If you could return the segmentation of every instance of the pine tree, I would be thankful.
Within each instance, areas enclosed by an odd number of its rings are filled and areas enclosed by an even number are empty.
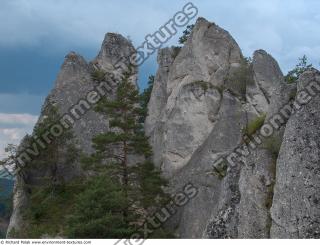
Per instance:
[[[112,178],[104,173],[89,180],[85,185],[85,190],[78,195],[75,201],[75,211],[69,218],[67,231],[66,233],[69,238],[90,238],[94,239],[101,238],[118,238],[129,237],[134,231],[131,227],[127,225],[122,214],[122,211],[127,204],[120,184],[116,178]]]
[[[89,221],[92,224],[97,224],[98,229],[105,227],[109,233],[95,234],[101,238],[127,237],[135,231],[139,231],[140,226],[144,223],[146,216],[153,212],[163,204],[167,199],[167,195],[163,192],[163,188],[167,183],[156,169],[151,161],[152,151],[144,132],[141,118],[145,117],[145,112],[141,105],[141,97],[134,84],[129,81],[130,73],[126,73],[117,88],[114,99],[110,100],[106,98],[101,100],[96,107],[96,111],[108,117],[109,121],[109,131],[98,135],[93,138],[93,146],[96,151],[93,155],[84,159],[83,163],[87,169],[100,174],[97,181],[103,180],[110,184],[97,187],[102,192],[96,193],[94,188],[90,188],[83,194],[79,198],[83,201],[76,207],[71,224],[79,223],[79,226],[75,227],[70,226],[69,229],[79,236],[84,236],[95,227],[81,226],[81,223]],[[95,197],[99,198],[90,209],[100,209],[102,213],[108,214],[100,218],[87,212],[83,212],[84,209],[92,204],[91,198]],[[120,203],[111,208],[114,203]],[[117,219],[119,222],[112,222]],[[134,161],[131,159],[141,159]]]
[[[26,164],[27,170],[32,168],[45,169],[50,169],[49,177],[43,177],[42,181],[47,185],[51,186],[54,191],[55,186],[60,184],[61,180],[58,179],[58,165],[63,161],[69,161],[65,164],[71,164],[75,161],[79,154],[79,152],[76,148],[74,144],[74,137],[73,133],[71,129],[64,129],[60,135],[56,137],[52,136],[49,137],[51,141],[50,143],[46,145],[45,149],[40,149],[39,155],[34,158],[31,162]],[[52,126],[59,123],[60,115],[57,107],[53,103],[48,103],[45,108],[44,113],[42,120],[38,123],[34,129],[32,138],[29,138],[29,145],[36,143],[35,139],[41,139],[44,134],[49,131]]]
[[[38,238],[44,234],[48,234],[52,236],[60,235],[64,227],[66,216],[73,205],[74,191],[79,189],[81,185],[74,186],[71,182],[65,183],[63,174],[58,173],[62,165],[64,169],[70,165],[71,168],[78,158],[80,152],[76,147],[73,133],[71,128],[67,129],[63,128],[60,134],[52,135],[47,132],[51,132],[52,126],[57,125],[62,126],[59,121],[61,118],[57,106],[48,102],[42,113],[42,117],[34,129],[32,136],[25,137],[21,146],[25,149],[34,149],[34,145],[38,145],[39,154],[33,157],[31,161],[26,163],[18,175],[23,177],[24,182],[23,186],[25,187],[28,195],[28,208],[22,211],[24,221],[29,225],[15,234],[16,237],[21,237]],[[50,138],[50,142],[41,147],[38,143],[40,139],[44,144],[43,136],[46,135]]]

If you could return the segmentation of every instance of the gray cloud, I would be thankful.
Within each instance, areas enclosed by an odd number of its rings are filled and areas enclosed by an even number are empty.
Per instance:
[[[0,50],[13,50],[28,48],[42,54],[41,62],[48,61],[57,53],[70,49],[90,50],[89,54],[99,49],[103,37],[106,32],[117,32],[130,37],[137,46],[143,42],[145,35],[153,33],[173,16],[175,12],[180,10],[187,1],[181,0],[174,1],[170,0],[159,1],[99,0],[84,1],[76,0],[28,0],[2,0],[0,4]],[[314,0],[223,0],[196,0],[192,2],[199,8],[199,16],[202,16],[228,30],[234,37],[239,44],[246,56],[251,56],[254,50],[262,48],[272,54],[278,61],[285,72],[295,65],[298,57],[306,54],[312,63],[318,67],[320,59],[320,12],[320,1]],[[2,94],[0,96],[0,112],[7,113],[26,113],[37,114],[43,99],[44,95],[16,94]],[[8,122],[9,115],[2,114],[2,125],[0,125],[0,158],[3,153],[2,148],[7,143],[16,143],[27,132],[31,132],[34,121],[21,125],[17,125],[18,119]],[[141,68],[140,83],[145,84],[147,76],[156,70],[155,57],[153,57]],[[176,44],[179,34],[167,44],[169,45]],[[43,74],[31,74],[37,76],[42,78]],[[52,65],[49,61],[48,66],[52,71]],[[33,89],[29,81],[28,85]],[[37,63],[36,68],[41,66]],[[3,62],[8,62],[5,58]]]
[[[27,114],[10,114],[0,113],[0,160],[6,156],[4,149],[9,144],[13,144],[17,145],[20,141],[27,133],[31,133],[34,125],[39,117],[33,115]]]
[[[84,1],[71,0],[67,1],[59,0],[32,0],[28,1],[20,0],[6,0],[1,2],[0,17],[0,46],[12,46],[39,45],[46,42],[50,43],[47,52],[52,51],[62,46],[85,47],[98,48],[104,33],[110,31],[117,32],[130,36],[137,45],[142,42],[145,35],[154,32],[188,1],[126,1],[122,0],[106,1],[102,0]],[[217,24],[231,32],[241,46],[245,55],[250,56],[255,49],[264,48],[277,58],[282,67],[286,71],[295,64],[298,57],[306,54],[312,62],[318,65],[320,53],[320,32],[319,28],[320,16],[319,12],[320,2],[315,0],[268,0],[229,0],[223,1],[201,0],[192,2],[199,8],[199,15],[217,23]],[[175,43],[177,38],[170,43]]]

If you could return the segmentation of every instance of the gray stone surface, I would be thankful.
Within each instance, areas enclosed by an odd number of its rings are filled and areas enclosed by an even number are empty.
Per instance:
[[[164,109],[166,105],[167,99],[167,87],[169,70],[174,60],[174,48],[165,48],[159,50],[157,59],[158,65],[158,69],[154,79],[153,87],[149,103],[148,104],[148,115],[145,122],[145,130],[146,134],[150,137],[150,142],[153,148],[154,156],[154,160],[157,166],[160,167],[161,157],[162,159],[163,144],[163,129],[164,121],[160,119],[164,116]]]
[[[319,199],[320,195],[319,190],[320,186],[319,169],[319,153],[320,135],[319,120],[320,116],[319,111],[320,103],[319,96],[316,96],[307,104],[301,107],[289,120],[286,127],[283,141],[277,162],[276,177],[276,182],[274,190],[273,204],[271,211],[272,217],[271,238],[320,238],[320,210]],[[315,82],[320,83],[320,73],[316,70],[312,70],[304,73],[300,78],[298,82],[298,93],[307,87],[310,82]]]
[[[177,222],[178,234],[182,237],[191,238],[210,237],[214,237],[216,233],[215,230],[211,230],[207,232],[207,224],[211,225],[211,220],[218,216],[220,212],[224,212],[227,208],[233,209],[238,201],[238,196],[237,183],[239,176],[239,169],[231,167],[226,177],[222,179],[213,173],[213,163],[220,157],[228,154],[241,142],[242,136],[241,130],[244,126],[246,121],[245,115],[240,101],[229,93],[225,91],[221,104],[221,108],[218,114],[219,118],[207,138],[195,152],[187,165],[174,175],[171,180],[171,189],[175,192],[184,185],[189,182],[193,183],[199,190],[198,195],[186,206],[181,211],[175,218]],[[234,232],[224,235],[234,237]],[[229,228],[234,231],[235,225]],[[217,229],[214,224],[213,229]],[[224,227],[225,231],[228,228]]]
[[[249,144],[248,147],[251,154],[245,158],[244,166],[242,166],[239,184],[241,199],[239,206],[239,221],[238,234],[239,238],[266,238],[270,237],[270,230],[271,224],[270,209],[272,204],[273,194],[273,188],[275,180],[276,159],[278,154],[277,149],[281,145],[285,122],[279,128],[274,130],[274,134],[269,138],[262,138],[264,142],[260,145],[256,144],[256,148],[252,149]],[[262,50],[254,52],[253,64],[252,62],[256,93],[247,93],[247,98],[254,94],[253,98],[258,95],[265,100],[264,104],[260,104],[264,109],[255,114],[255,118],[249,119],[249,122],[266,113],[265,123],[272,118],[274,114],[279,113],[281,108],[290,101],[290,95],[296,86],[288,85],[284,82],[282,73],[276,61],[268,54]],[[253,100],[247,100],[252,103]],[[250,114],[250,110],[246,113]]]
[[[320,101],[316,96],[312,101],[282,123],[270,138],[254,149],[250,148],[248,156],[242,158],[243,164],[233,164],[223,161],[221,166],[213,166],[217,159],[227,156],[246,141],[244,137],[248,124],[261,116],[265,116],[265,122],[271,122],[274,116],[286,105],[291,106],[301,98],[295,94],[304,91],[310,81],[316,81],[320,84],[320,73],[316,70],[307,71],[299,80],[298,84],[286,84],[279,66],[272,56],[263,50],[255,51],[249,68],[247,81],[238,82],[231,78],[238,72],[243,60],[240,48],[228,32],[200,17],[184,46],[180,49],[174,47],[161,49],[158,54],[158,70],[156,74],[148,108],[148,116],[145,123],[145,130],[154,151],[154,163],[169,180],[169,192],[173,194],[180,192],[187,183],[192,183],[198,190],[197,196],[179,209],[166,225],[175,230],[177,236],[183,238],[320,238],[320,174],[319,159],[320,129],[318,124]],[[119,34],[107,33],[98,56],[89,64],[78,54],[71,52],[66,57],[53,89],[47,98],[39,120],[45,116],[45,107],[49,102],[57,105],[61,114],[68,113],[71,107],[76,104],[99,84],[90,77],[94,68],[104,70],[110,88],[105,96],[113,97],[117,83],[111,79],[111,73],[118,75],[117,65],[119,60],[128,65],[128,58],[135,50],[131,43]],[[91,140],[93,136],[108,129],[108,119],[91,110],[75,122],[74,129],[77,145],[86,153],[92,153]],[[14,192],[14,208],[8,231],[23,229],[24,224],[21,210],[28,208],[28,194],[24,180],[17,178]],[[58,172],[67,180],[82,173],[79,163],[70,166],[61,161]],[[38,168],[28,173],[27,180],[32,181],[37,176],[47,174]],[[133,74],[129,80],[136,84],[138,70],[132,66]]]
[[[258,50],[254,52],[252,62],[252,74],[253,78],[252,81],[247,83],[246,90],[246,99],[247,103],[248,119],[251,120],[258,116],[260,116],[267,113],[271,102],[271,98],[277,87],[279,83],[283,82],[283,75],[280,69],[278,64],[273,57],[263,50]]]
[[[108,119],[99,114],[94,111],[94,104],[86,103],[90,107],[82,106],[83,112],[77,110],[77,114],[72,114],[72,108],[84,99],[87,103],[88,93],[94,90],[97,91],[98,81],[92,81],[91,74],[94,69],[100,69],[107,73],[106,77],[108,85],[108,92],[105,86],[103,89],[106,97],[112,98],[117,81],[112,80],[110,73],[116,73],[115,76],[120,72],[114,68],[118,60],[122,60],[126,63],[130,54],[134,53],[134,48],[130,42],[119,34],[107,33],[105,37],[100,51],[98,55],[92,62],[88,63],[79,55],[74,52],[70,52],[66,57],[55,82],[55,86],[46,99],[41,113],[38,124],[46,115],[46,106],[50,103],[55,105],[58,109],[61,116],[65,114],[72,115],[74,122],[72,129],[75,137],[75,143],[82,152],[88,154],[92,153],[92,138],[96,135],[108,129]],[[28,193],[26,190],[26,184],[32,184],[34,185],[41,184],[37,179],[44,176],[50,176],[51,172],[44,167],[39,166],[32,168],[26,173],[24,179],[18,178],[15,185],[13,211],[8,231],[9,236],[13,230],[17,232],[25,225],[23,222],[22,210],[28,208]],[[62,146],[60,160],[58,166],[57,175],[66,181],[83,174],[79,162],[72,164],[66,161],[63,154],[64,150],[64,146]],[[137,73],[137,69],[133,67],[133,73],[130,78],[133,83],[136,84]],[[76,118],[78,114],[80,119]]]
[[[159,96],[157,109],[154,102],[155,98],[151,98],[151,102],[149,106],[149,116],[146,121],[147,134],[151,136],[152,129],[156,128],[156,135],[151,137],[155,153],[155,162],[162,170],[166,176],[170,176],[177,171],[186,165],[198,147],[200,147],[210,133],[215,123],[216,123],[222,97],[221,92],[225,84],[225,79],[227,78],[232,67],[238,67],[242,56],[240,49],[230,34],[213,23],[211,23],[200,17],[196,23],[191,35],[173,62],[167,57],[171,55],[163,56],[164,61],[163,64],[172,63],[169,70],[160,65],[160,69],[157,74],[156,85],[152,92],[152,96]],[[151,110],[156,112],[156,116],[151,114]],[[162,58],[163,51],[161,51],[159,58]]]

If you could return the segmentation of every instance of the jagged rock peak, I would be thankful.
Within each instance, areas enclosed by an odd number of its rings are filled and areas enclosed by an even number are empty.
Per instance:
[[[70,51],[65,57],[64,64],[63,62],[62,69],[66,69],[70,67],[77,68],[87,68],[87,64],[88,65],[85,59],[80,55],[73,51]]]
[[[82,78],[84,73],[87,73],[88,68],[88,64],[84,58],[80,55],[73,51],[72,51],[66,55],[60,71],[57,77],[56,82],[56,88],[60,88],[66,85],[67,83],[78,80]]]
[[[253,68],[255,71],[255,75],[259,83],[264,83],[262,82],[268,83],[265,88],[270,100],[272,91],[270,91],[271,87],[275,88],[277,84],[281,83],[284,79],[283,74],[276,60],[269,54],[264,50],[259,49],[261,50],[256,50],[253,55]]]
[[[173,89],[178,87],[178,83],[181,83],[181,78],[184,78],[183,83],[198,81],[204,81],[216,86],[224,86],[225,80],[229,73],[233,71],[237,67],[239,67],[242,55],[239,46],[229,33],[215,24],[210,22],[203,18],[199,18],[196,22],[194,27],[189,37],[176,58],[170,70],[169,79],[167,89],[168,94],[174,93]]]
[[[279,92],[280,85],[284,83],[283,74],[276,60],[269,54],[264,50],[259,49],[255,51],[253,55],[252,64],[251,71],[252,69],[252,79],[249,81],[247,81],[246,88],[246,96],[248,108],[247,108],[249,115],[249,120],[267,113],[271,102],[271,98],[278,90]]]
[[[201,28],[202,30],[201,34],[204,36],[208,35],[214,37],[215,35],[219,35],[221,39],[222,38],[226,38],[226,40],[232,42],[237,46],[238,46],[236,42],[229,32],[219,26],[213,22],[211,22],[202,17],[199,17],[196,22],[194,26],[192,34],[201,30]],[[207,32],[205,29],[203,29],[205,27],[211,30]]]
[[[135,49],[131,41],[124,37],[120,34],[114,33],[107,33],[102,44],[100,52],[94,60],[93,63],[99,67],[107,71],[114,69],[114,67],[119,60],[123,60],[125,64],[129,65],[129,58],[135,51]]]

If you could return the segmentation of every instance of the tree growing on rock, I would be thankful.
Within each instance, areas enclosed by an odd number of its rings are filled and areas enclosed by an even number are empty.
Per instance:
[[[296,66],[295,68],[288,72],[288,73],[285,77],[286,82],[290,84],[291,83],[296,83],[300,75],[309,69],[313,68],[313,65],[309,63],[308,64],[308,60],[306,56],[307,55],[303,55],[303,57],[299,58],[299,62]]]
[[[112,100],[105,98],[100,101],[95,110],[109,118],[109,131],[100,134],[93,138],[93,146],[96,152],[83,160],[84,168],[93,172],[96,177],[90,183],[86,191],[79,195],[79,201],[70,220],[70,224],[69,228],[71,237],[85,237],[89,234],[95,238],[105,238],[128,237],[135,232],[141,232],[140,228],[146,220],[147,216],[154,212],[167,201],[167,197],[162,188],[168,183],[160,176],[160,172],[156,170],[151,160],[152,151],[144,132],[141,118],[144,118],[146,113],[143,107],[145,102],[145,96],[140,96],[138,91],[133,83],[129,81],[130,71],[128,71],[118,85],[114,99]],[[97,213],[85,212],[82,210],[101,210]],[[108,231],[97,233],[96,229]],[[153,81],[153,77],[149,80]]]
[[[183,30],[183,35],[179,38],[179,42],[180,44],[184,44],[187,40],[191,33],[193,28],[194,28],[194,27],[193,23],[192,25],[188,25],[184,31]]]

